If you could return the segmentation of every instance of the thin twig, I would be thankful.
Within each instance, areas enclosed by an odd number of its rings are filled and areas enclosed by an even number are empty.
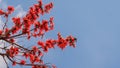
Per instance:
[[[5,39],[3,40],[5,41],[13,45],[13,44],[25,50],[30,51],[30,50],[16,43],[11,42]]]
[[[25,66],[44,66],[46,64],[24,64],[24,67]],[[12,62],[14,62],[13,58],[12,60],[7,54],[7,58]],[[16,64],[23,65],[19,62],[16,62]]]
[[[6,64],[7,68],[9,68],[9,67],[4,55],[2,56]]]
[[[3,31],[7,25],[8,19],[7,17],[6,20],[6,21],[3,27]]]

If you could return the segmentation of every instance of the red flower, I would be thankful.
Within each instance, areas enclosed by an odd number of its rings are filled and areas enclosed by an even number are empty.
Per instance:
[[[41,28],[45,30],[46,33],[49,29],[48,26],[48,21],[46,20],[42,20],[42,27],[44,28]]]
[[[35,53],[36,52],[38,51],[38,48],[35,46],[33,46],[32,49]]]
[[[58,46],[63,50],[67,45],[67,41],[66,40],[62,38],[63,39],[58,39]]]
[[[22,65],[23,65],[27,62],[25,60],[21,60],[20,63]]]
[[[4,12],[1,8],[0,10],[0,15],[3,15],[4,13]]]
[[[69,45],[75,48],[75,42],[78,40],[72,36],[68,36],[66,39],[67,42],[68,40]]]
[[[43,5],[42,0],[38,0],[39,6],[42,6]]]
[[[14,7],[12,6],[8,6],[8,11],[10,14],[14,11]]]
[[[54,17],[50,17],[50,30],[53,30],[54,28],[54,21],[53,23]]]
[[[38,41],[38,45],[40,45],[43,49],[45,45],[44,42]]]
[[[38,51],[38,56],[42,56],[43,55],[41,51],[39,49]]]
[[[6,34],[9,30],[9,28],[6,28],[5,31]]]
[[[55,42],[55,40],[49,39],[47,40],[46,41],[46,46],[49,48],[54,48]]]
[[[12,43],[16,41],[14,39],[10,39],[10,43],[11,41]]]
[[[48,4],[46,4],[44,8],[45,8],[45,12],[48,13],[49,13],[49,12],[53,7],[53,3],[52,2]]]
[[[48,48],[49,50],[48,46],[45,46],[44,48],[44,52],[48,52]]]
[[[17,26],[13,26],[12,30],[13,28],[12,32],[11,30],[12,34],[18,33],[16,32],[22,27]]]
[[[23,56],[25,56],[26,60],[28,57],[28,53],[24,53]]]
[[[33,63],[35,58],[36,57],[32,54],[29,55],[30,59],[30,62]]]
[[[16,64],[16,62],[14,60],[12,64],[14,67]]]
[[[13,21],[16,26],[20,26],[21,22],[19,17],[17,18],[12,18]]]
[[[0,35],[2,35],[2,30],[0,30]]]
[[[35,58],[35,62],[39,62],[40,60],[40,59],[37,55]]]
[[[45,64],[42,68],[48,68]]]

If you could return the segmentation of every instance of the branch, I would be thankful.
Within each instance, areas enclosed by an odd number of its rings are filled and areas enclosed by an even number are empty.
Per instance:
[[[9,68],[9,67],[4,55],[2,56],[6,64],[7,68]]]
[[[0,53],[1,57],[2,56],[6,55],[6,53]]]
[[[6,20],[6,21],[3,27],[3,31],[7,25],[8,19],[7,17]]]
[[[30,50],[20,45],[9,41],[5,39],[3,40],[5,41],[13,45],[13,44],[25,50],[30,51]]]
[[[44,66],[46,64],[24,64],[24,67],[25,66]],[[12,62],[13,62],[15,61],[8,56],[10,55],[7,55],[7,58]],[[16,64],[23,65],[19,62],[16,62]]]
[[[18,37],[27,33],[21,33],[10,37],[7,37],[7,39]],[[13,29],[11,29],[11,31],[10,29],[8,33],[6,33],[6,35],[10,33]],[[34,28],[29,31],[29,32],[34,30],[35,29],[37,28]]]

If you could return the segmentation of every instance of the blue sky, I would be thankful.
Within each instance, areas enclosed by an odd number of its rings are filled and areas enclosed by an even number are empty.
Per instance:
[[[55,30],[48,33],[46,37],[52,37],[56,38],[57,36],[57,32],[61,32],[61,35],[62,33],[64,37],[70,34],[71,35],[75,36],[78,39],[76,48],[67,47],[67,48],[63,51],[57,48],[55,49],[50,50],[50,51],[45,57],[46,62],[50,62],[54,64],[59,68],[120,68],[120,6],[120,0],[63,0],[65,1],[59,0],[51,0],[52,1],[54,2],[54,9],[52,10],[50,15],[54,16],[55,18]],[[28,8],[28,7],[37,1],[35,0],[28,0],[30,1],[24,0],[13,0],[11,1],[5,0],[1,3],[5,3],[8,5],[16,5],[14,6],[20,5],[26,12]],[[49,2],[50,0],[47,1],[45,2]],[[20,68],[19,65],[18,68]],[[24,67],[27,68],[29,67]]]

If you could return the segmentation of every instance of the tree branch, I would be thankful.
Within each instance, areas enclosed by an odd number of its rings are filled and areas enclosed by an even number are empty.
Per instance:
[[[7,68],[9,68],[8,64],[5,58],[5,55],[2,56],[6,64]]]
[[[6,19],[5,25],[4,23],[3,30],[4,30],[7,25],[8,20],[8,16]]]

